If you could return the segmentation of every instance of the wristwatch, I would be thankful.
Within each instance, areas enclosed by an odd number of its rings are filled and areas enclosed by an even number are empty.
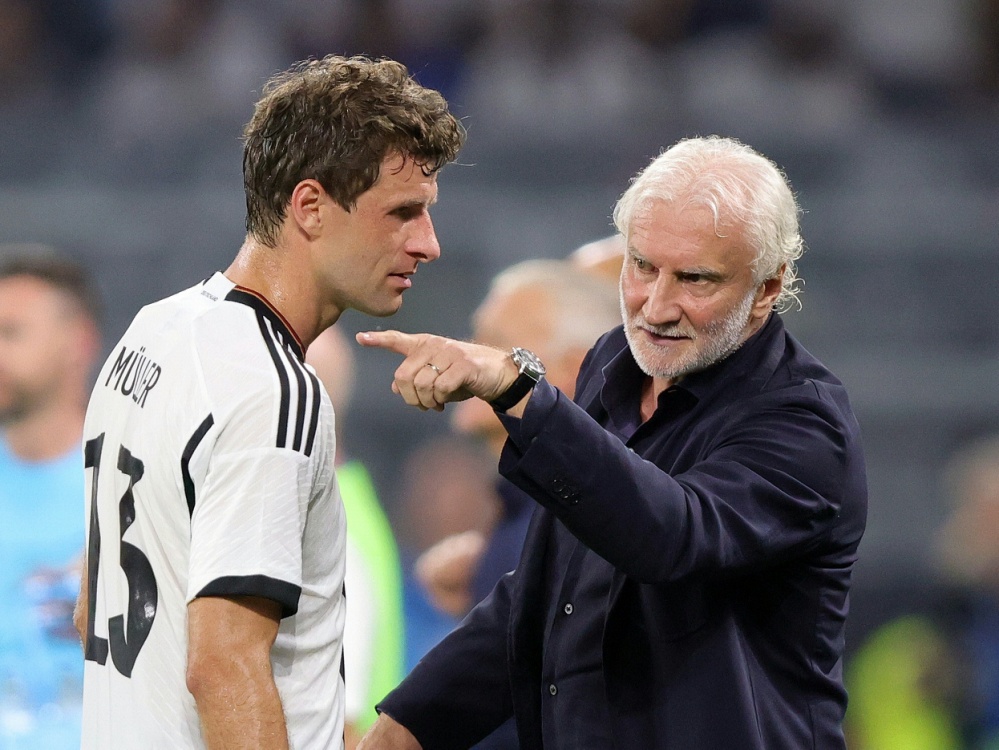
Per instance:
[[[489,403],[497,413],[503,413],[516,404],[539,382],[546,372],[546,368],[540,359],[531,351],[515,346],[511,351],[511,358],[520,371],[517,378],[506,391]]]

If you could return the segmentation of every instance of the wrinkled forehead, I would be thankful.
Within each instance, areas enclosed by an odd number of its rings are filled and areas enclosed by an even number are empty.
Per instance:
[[[733,211],[720,204],[713,196],[698,194],[685,194],[674,198],[664,198],[653,195],[644,198],[636,203],[628,228],[628,239],[634,232],[648,232],[651,228],[667,226],[679,219],[688,219],[696,216],[700,226],[709,227],[714,235],[720,237],[729,237],[742,234],[746,222]]]

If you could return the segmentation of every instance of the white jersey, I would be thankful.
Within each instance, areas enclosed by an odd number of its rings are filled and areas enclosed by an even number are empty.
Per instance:
[[[88,409],[85,426],[88,508],[89,635],[85,664],[83,750],[204,748],[195,701],[186,686],[187,604],[197,597],[240,595],[264,597],[281,603],[284,615],[270,656],[275,681],[282,701],[292,747],[302,750],[342,748],[344,704],[342,653],[344,613],[345,518],[334,471],[333,412],[329,397],[312,370],[303,363],[303,349],[280,314],[261,298],[217,274],[208,281],[141,310],[101,370]]]

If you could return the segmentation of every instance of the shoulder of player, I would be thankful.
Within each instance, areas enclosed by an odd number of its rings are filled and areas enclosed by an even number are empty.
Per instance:
[[[251,308],[240,305],[219,305],[198,315],[193,324],[194,347],[207,396],[222,420],[228,415],[246,421],[253,412],[266,419],[275,418],[279,446],[311,450],[323,405],[323,389],[313,371],[299,358],[297,347],[288,340],[288,332]]]
[[[250,388],[255,384],[265,389],[272,389],[275,383],[287,378],[311,381],[314,377],[299,356],[296,347],[288,342],[288,334],[251,309],[237,305],[221,305],[199,313],[192,323],[192,338],[196,356],[206,377],[220,377],[226,381]]]

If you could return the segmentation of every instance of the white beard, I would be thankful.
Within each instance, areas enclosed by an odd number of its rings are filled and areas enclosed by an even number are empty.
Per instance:
[[[621,294],[621,307],[625,333],[632,355],[642,371],[650,377],[673,381],[677,381],[684,376],[704,369],[726,358],[741,346],[757,291],[754,287],[745,298],[722,319],[711,322],[699,331],[693,328],[678,325],[654,326],[647,324],[637,312],[630,320]],[[692,345],[679,357],[668,357],[639,332],[641,328],[661,336],[688,336]]]

